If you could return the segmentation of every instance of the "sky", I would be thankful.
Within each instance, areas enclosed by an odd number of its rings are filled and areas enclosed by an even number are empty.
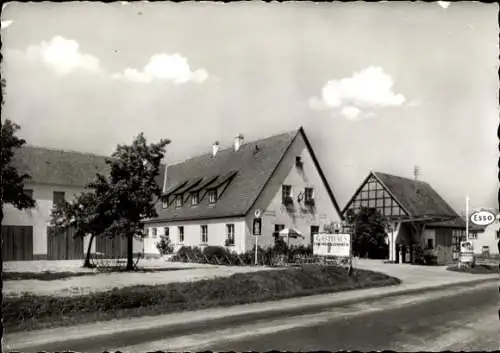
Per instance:
[[[181,2],[144,2],[125,2],[9,3],[3,7],[1,32],[3,61],[1,71],[7,83],[2,119],[7,117],[22,126],[19,134],[31,145],[109,155],[119,143],[130,143],[141,130],[152,143],[166,137],[172,141],[167,150],[166,162],[171,163],[211,151],[212,142],[218,140],[222,148],[230,146],[234,136],[240,133],[249,141],[304,127],[340,206],[344,206],[371,169],[412,178],[415,164],[420,168],[420,179],[428,182],[459,212],[465,211],[465,193],[470,195],[472,208],[497,207],[498,123],[498,5],[475,2],[373,2],[322,3],[306,2]]]

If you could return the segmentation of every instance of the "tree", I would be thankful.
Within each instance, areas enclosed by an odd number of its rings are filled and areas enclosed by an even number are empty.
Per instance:
[[[353,255],[363,257],[367,255],[371,258],[384,258],[388,250],[388,247],[386,243],[386,231],[387,219],[375,208],[362,207],[357,213],[352,210],[348,210],[346,213],[346,222],[351,225],[353,229]]]
[[[15,150],[21,148],[26,142],[25,140],[16,136],[16,132],[20,130],[20,126],[7,119],[1,123],[0,132],[0,157],[1,165],[0,212],[0,223],[3,223],[3,208],[5,204],[10,204],[20,210],[32,208],[35,206],[35,201],[24,192],[24,183],[31,178],[27,173],[20,174],[12,164],[12,160],[15,154]],[[2,80],[2,89],[5,83]]]
[[[90,234],[89,242],[84,263],[84,267],[92,267],[90,260],[91,249],[94,238],[98,235],[103,236],[109,235],[108,230],[114,220],[113,209],[111,202],[113,200],[111,187],[106,178],[98,173],[94,181],[90,182],[85,188],[93,190],[82,193],[71,202],[64,201],[63,203],[55,205],[51,215],[51,224],[55,233],[57,234],[71,228],[75,229],[74,237],[83,237]]]
[[[143,133],[139,133],[130,146],[124,145],[118,145],[116,150],[106,162],[110,167],[110,173],[108,177],[98,174],[95,181],[87,186],[94,191],[84,192],[71,203],[64,203],[56,207],[52,215],[52,224],[57,229],[64,229],[70,227],[76,227],[79,236],[91,233],[91,240],[96,236],[105,236],[109,237],[124,236],[127,240],[127,271],[133,270],[133,237],[144,237],[144,219],[157,217],[155,205],[158,200],[163,201],[162,189],[155,180],[160,171],[160,165],[163,158],[166,146],[171,141],[163,139],[158,143],[148,145]],[[85,265],[89,265],[91,241],[89,243]]]

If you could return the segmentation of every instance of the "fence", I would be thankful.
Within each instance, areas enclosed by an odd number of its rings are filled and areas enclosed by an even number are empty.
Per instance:
[[[2,257],[3,261],[33,260],[33,226],[1,226],[1,234],[3,243],[2,250]]]
[[[47,230],[47,260],[67,260],[84,259],[84,249],[83,238],[79,237],[74,237],[75,229],[69,229],[63,232],[56,233],[52,228],[48,227]]]
[[[112,238],[100,236],[93,239],[96,243],[96,252],[99,256],[107,258],[127,258],[127,238],[125,237],[117,236]],[[133,243],[133,253],[143,253],[143,241],[138,239],[134,238]]]

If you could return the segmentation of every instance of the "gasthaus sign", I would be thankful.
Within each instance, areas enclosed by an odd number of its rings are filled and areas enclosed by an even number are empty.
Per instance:
[[[313,253],[314,255],[325,256],[350,257],[351,253],[351,239],[350,234],[317,234],[314,236]]]
[[[484,210],[480,210],[473,212],[470,216],[470,221],[474,224],[480,226],[486,226],[492,224],[495,220],[497,216],[493,211],[482,209]]]

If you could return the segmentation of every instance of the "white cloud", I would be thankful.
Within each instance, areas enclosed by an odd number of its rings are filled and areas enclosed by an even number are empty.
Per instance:
[[[112,74],[112,78],[117,79],[124,78],[133,82],[150,82],[154,80],[160,80],[173,82],[175,84],[181,84],[189,82],[203,83],[208,77],[208,72],[204,69],[200,69],[193,71],[191,69],[186,58],[177,53],[171,55],[163,53],[153,55],[145,67],[140,71],[133,68],[126,68],[123,73],[119,74],[118,73]]]
[[[451,2],[445,1],[437,1],[437,4],[441,7],[445,9],[447,9],[449,7],[450,3]]]
[[[421,105],[422,103],[422,101],[418,99],[415,99],[413,100],[408,103],[408,106],[413,107],[417,107]]]
[[[46,65],[50,67],[59,74],[66,74],[74,70],[79,69],[96,72],[100,70],[99,59],[89,54],[80,53],[78,41],[73,40],[69,40],[59,36],[54,36],[50,42],[43,41],[40,45],[32,46],[28,47],[27,52],[28,59],[29,58],[41,59]]]
[[[353,102],[360,105],[377,106],[396,106],[400,105],[405,101],[405,97],[401,94],[396,94],[392,91],[393,81],[391,77],[384,72],[382,68],[371,66],[355,74],[350,77],[339,80],[331,80],[325,85],[322,91],[322,98],[326,105],[330,107],[339,107],[344,103],[349,102]]]
[[[354,120],[358,118],[361,112],[362,111],[358,108],[353,106],[345,106],[340,112],[343,116],[350,120]]]
[[[6,21],[1,21],[1,29],[4,29],[10,26],[13,22],[12,20],[4,20]]]
[[[313,97],[309,99],[309,105],[311,109],[318,110],[339,110],[342,115],[350,119],[359,118],[362,110],[375,108],[399,106],[403,104],[406,100],[405,96],[393,92],[393,86],[394,82],[391,76],[383,71],[382,67],[370,66],[361,71],[354,73],[351,77],[343,78],[339,80],[331,80],[326,83],[321,92],[321,97]]]

